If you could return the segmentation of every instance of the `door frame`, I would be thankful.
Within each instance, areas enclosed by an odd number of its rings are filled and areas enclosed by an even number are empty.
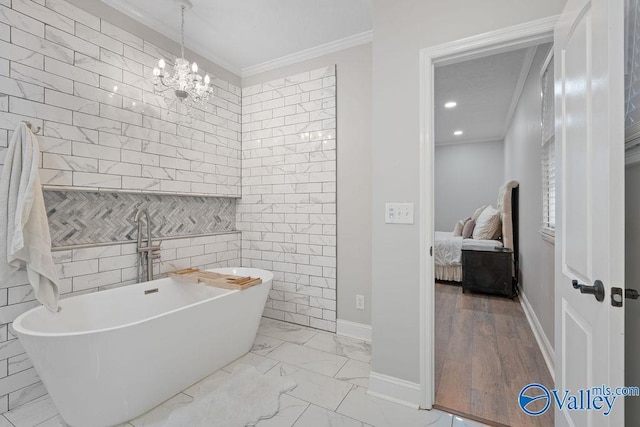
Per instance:
[[[485,56],[537,45],[553,41],[553,31],[559,15],[549,17],[423,49],[419,51],[420,75],[419,87],[420,141],[420,184],[419,211],[420,269],[419,275],[420,385],[420,408],[431,409],[435,401],[435,288],[433,284],[435,280],[434,265],[430,250],[434,243],[434,168],[435,164],[434,151],[435,147],[434,126],[434,66],[447,65]]]

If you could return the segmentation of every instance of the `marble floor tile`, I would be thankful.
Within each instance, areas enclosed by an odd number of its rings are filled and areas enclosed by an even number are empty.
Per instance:
[[[310,405],[308,409],[301,416],[294,425],[296,427],[366,427],[368,425],[361,422],[314,405]]]
[[[419,411],[367,395],[366,391],[369,381],[371,353],[370,344],[354,339],[342,337],[271,319],[263,319],[251,352],[197,383],[143,415],[118,427],[159,427],[163,425],[173,410],[183,406],[223,385],[235,367],[241,364],[254,366],[260,372],[268,376],[288,376],[297,383],[297,387],[286,394],[280,395],[280,410],[274,417],[259,422],[256,427],[382,427],[386,426],[419,427],[482,427],[482,424],[438,411]],[[0,427],[67,427],[49,397],[46,395],[0,416]]]
[[[284,341],[264,335],[258,334],[256,337],[254,344],[251,350],[251,352],[264,356],[266,356],[272,351],[283,343]]]
[[[4,417],[8,420],[16,427],[33,427],[53,417],[58,414],[58,411],[50,397],[46,395],[26,404],[16,408],[4,414]]]
[[[37,425],[37,427],[68,427],[68,426],[64,421],[60,415],[57,415]],[[126,426],[131,426],[128,424],[126,424]]]
[[[197,383],[183,391],[183,393],[194,398],[198,398],[205,395],[210,392],[219,387],[226,381],[231,374],[223,370],[219,370]]]
[[[256,427],[291,427],[307,408],[310,404],[307,402],[286,394],[282,394],[280,397],[280,405],[279,412],[273,417],[269,419],[263,420],[257,423]]]
[[[345,364],[348,360],[347,358],[330,353],[325,352],[311,348],[287,342],[283,344],[269,354],[269,357],[280,361],[324,375],[333,377]]]
[[[12,396],[12,408],[16,408],[25,404],[33,401],[48,394],[48,393],[43,383],[39,381],[38,382],[29,386],[23,388]],[[10,327],[10,334],[15,334],[11,327],[13,325],[9,325]],[[9,370],[11,371],[11,366],[9,366]]]
[[[56,415],[56,416],[49,419],[37,425],[36,427],[70,427],[64,421],[60,415]],[[124,423],[113,427],[132,427],[132,425],[128,423]],[[2,426],[1,423],[0,426]]]
[[[352,359],[349,359],[345,365],[340,370],[335,376],[335,378],[342,381],[346,381],[351,383],[368,389],[371,364]]]
[[[241,364],[254,366],[259,372],[263,374],[275,366],[278,362],[278,361],[256,354],[250,352],[241,357],[230,364],[222,368],[222,370],[227,372],[232,373],[235,367]]]
[[[193,398],[180,392],[179,394],[166,401],[148,412],[135,419],[130,421],[130,424],[136,427],[160,427],[164,425],[171,412],[176,409],[192,402]]]
[[[462,417],[454,416],[453,421],[453,423],[452,427],[488,427],[488,425],[479,422],[461,418]]]
[[[437,410],[430,411],[414,409],[404,406],[382,399],[367,395],[365,389],[359,387],[353,389],[346,397],[340,405],[336,412],[369,424],[379,427],[394,427],[398,426],[407,427],[451,427],[453,416]]]
[[[305,346],[357,360],[362,361],[367,363],[371,362],[371,344],[357,339],[321,332],[320,332],[305,343]]]
[[[297,383],[297,387],[286,393],[292,396],[325,408],[334,411],[346,396],[353,386],[351,384],[344,382],[297,367],[282,363],[270,370],[266,375],[271,376],[285,376],[290,377]]]
[[[262,318],[258,331],[259,334],[279,339],[301,345],[305,343],[318,333],[316,330],[293,324],[266,318]]]

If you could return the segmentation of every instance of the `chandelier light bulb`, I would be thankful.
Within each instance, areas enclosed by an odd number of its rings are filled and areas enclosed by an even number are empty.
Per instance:
[[[158,62],[158,67],[154,68],[152,77],[155,93],[160,92],[164,94],[173,93],[178,101],[184,102],[187,108],[187,114],[192,115],[191,107],[195,105],[199,105],[205,108],[209,100],[213,95],[214,90],[209,84],[211,79],[208,74],[203,78],[198,72],[198,66],[196,62],[191,63],[185,58],[184,51],[184,10],[191,6],[188,0],[177,0],[181,7],[181,56],[175,59],[174,63],[166,62],[162,57]],[[169,68],[165,69],[168,64]]]

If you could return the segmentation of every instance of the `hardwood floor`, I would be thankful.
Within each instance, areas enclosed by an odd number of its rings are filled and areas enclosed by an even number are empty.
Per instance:
[[[512,300],[507,298],[476,293],[463,293],[460,285],[436,283],[435,316],[436,331],[435,356],[436,388],[436,404],[440,407],[510,426],[553,426],[553,406],[542,416],[532,417],[522,412],[518,405],[518,394],[525,385],[535,382],[545,385],[548,389],[553,389],[553,382],[518,299]]]

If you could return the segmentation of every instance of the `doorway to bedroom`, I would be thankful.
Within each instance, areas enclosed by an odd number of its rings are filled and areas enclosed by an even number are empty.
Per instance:
[[[553,414],[551,410],[539,417],[529,417],[514,404],[521,389],[532,381],[553,387],[553,374],[548,365],[549,355],[544,354],[534,331],[540,323],[515,292],[512,277],[517,277],[518,285],[528,287],[536,301],[546,299],[551,315],[543,320],[549,324],[547,336],[553,333],[553,243],[542,239],[539,233],[543,213],[542,190],[542,131],[543,101],[541,97],[544,71],[551,67],[551,43],[524,47],[462,61],[453,61],[437,65],[434,72],[434,99],[435,141],[434,164],[435,210],[434,214],[435,310],[435,407],[496,425],[553,426]],[[521,267],[527,271],[527,281],[523,283]],[[527,265],[514,264],[514,259],[527,261]],[[539,324],[532,329],[530,321]],[[530,273],[535,267],[537,276]]]

